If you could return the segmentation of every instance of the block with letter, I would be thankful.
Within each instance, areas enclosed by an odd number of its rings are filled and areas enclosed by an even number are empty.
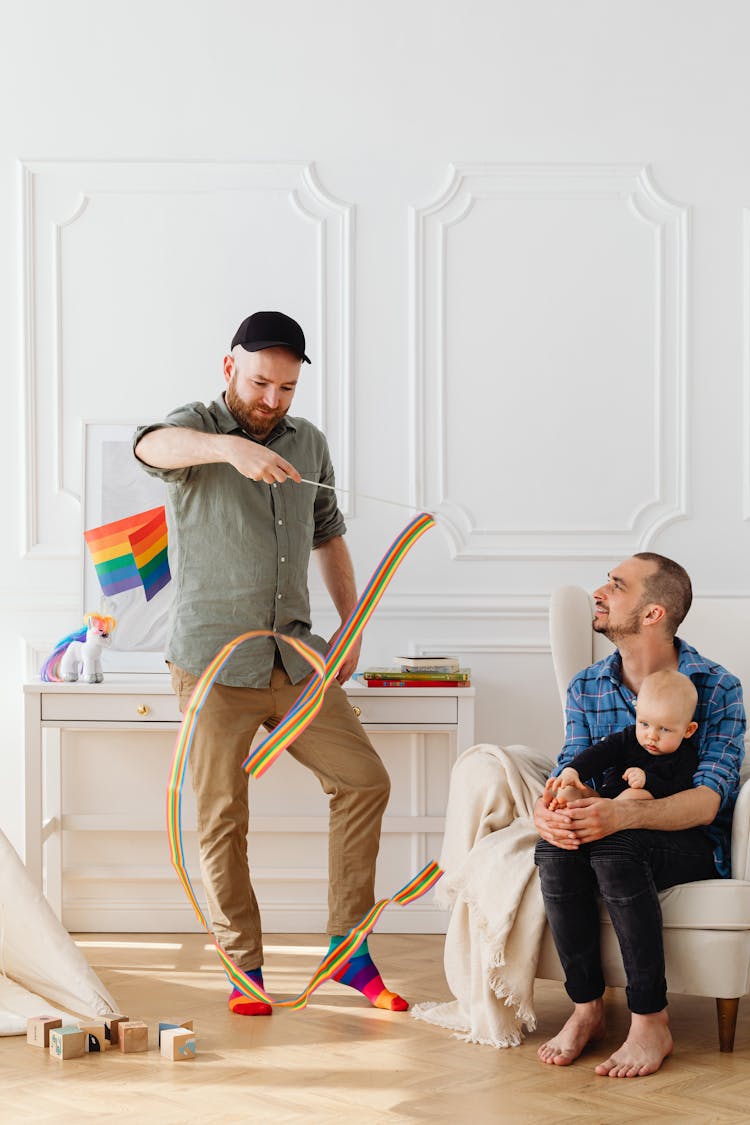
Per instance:
[[[118,1029],[120,1050],[124,1053],[131,1053],[144,1052],[148,1050],[148,1026],[145,1022],[133,1020],[120,1023]]]
[[[30,1018],[27,1023],[27,1043],[39,1047],[49,1049],[49,1038],[51,1030],[62,1027],[62,1019],[44,1015]]]
[[[79,1027],[63,1026],[50,1031],[49,1042],[49,1051],[51,1056],[60,1060],[65,1060],[83,1056],[85,1052],[85,1034]]]
[[[164,1028],[161,1034],[160,1049],[161,1056],[171,1061],[187,1061],[195,1058],[196,1052],[196,1042],[193,1030],[179,1027]]]
[[[193,1020],[191,1019],[178,1023],[173,1021],[167,1022],[159,1022],[158,1029],[158,1045],[161,1046],[162,1034],[165,1030],[180,1029],[193,1030]]]
[[[85,1050],[92,1053],[102,1052],[108,1049],[109,1045],[106,1035],[104,1023],[84,1021],[79,1021],[78,1026],[84,1033],[86,1037]]]

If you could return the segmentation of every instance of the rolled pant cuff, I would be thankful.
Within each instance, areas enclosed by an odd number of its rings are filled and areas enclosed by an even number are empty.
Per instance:
[[[256,958],[250,957],[243,957],[243,963],[239,964],[236,959],[232,957],[237,968],[244,972],[249,972],[263,967],[264,961],[263,955],[261,952]],[[229,956],[232,956],[230,952]]]
[[[604,984],[599,988],[592,986],[589,988],[571,988],[566,981],[565,986],[567,994],[573,1003],[580,1004],[590,1003],[602,998],[604,994]]]
[[[628,1008],[632,1014],[647,1015],[656,1014],[667,1008],[667,996],[666,991],[648,994],[632,995],[626,988],[626,993]]]
[[[335,936],[344,936],[362,921],[362,919],[368,910],[363,910],[362,914],[352,921],[344,922],[338,925],[334,922],[329,922],[326,929],[326,935],[330,937]]]

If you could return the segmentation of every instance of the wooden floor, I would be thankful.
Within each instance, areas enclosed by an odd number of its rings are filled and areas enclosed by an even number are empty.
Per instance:
[[[234,1122],[339,1122],[348,1116],[359,1122],[543,1122],[553,1125],[580,1123],[714,1123],[750,1121],[750,999],[742,1003],[734,1055],[718,1054],[713,1000],[672,996],[670,1005],[677,1050],[658,1075],[636,1080],[615,1080],[594,1076],[592,1066],[622,1040],[628,1022],[622,992],[608,996],[610,1032],[605,1044],[570,1068],[545,1067],[534,1058],[539,1042],[557,1029],[569,1007],[560,984],[538,981],[536,999],[539,1028],[520,1048],[501,1051],[457,1042],[447,1031],[415,1021],[409,1015],[377,1012],[340,984],[325,984],[304,1012],[277,1011],[271,1018],[249,1019],[231,1015],[224,1004],[228,989],[211,947],[198,935],[79,935],[76,940],[129,1017],[145,1019],[152,1029],[149,1054],[124,1056],[115,1051],[60,1063],[18,1037],[0,1039],[0,1123],[120,1121],[223,1125]],[[376,935],[370,943],[389,985],[413,1000],[449,998],[442,973],[442,937]],[[269,935],[266,940],[266,985],[274,995],[294,995],[303,985],[325,950],[319,937]],[[194,1018],[199,1052],[195,1061],[175,1064],[162,1060],[155,1046],[158,1020]]]

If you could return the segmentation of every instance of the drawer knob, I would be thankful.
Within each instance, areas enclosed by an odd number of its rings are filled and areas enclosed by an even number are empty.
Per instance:
[[[150,713],[150,709],[146,704],[141,704],[136,709],[138,714],[144,716]]]
[[[360,707],[356,705],[352,705],[352,708],[354,713],[357,718],[361,718],[362,711]]]

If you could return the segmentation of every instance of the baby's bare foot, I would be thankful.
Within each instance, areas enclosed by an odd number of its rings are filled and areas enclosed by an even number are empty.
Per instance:
[[[647,1075],[656,1072],[673,1050],[673,1042],[669,1028],[667,1012],[665,1008],[662,1012],[649,1015],[632,1014],[631,1027],[625,1043],[605,1061],[595,1067],[595,1072],[600,1075],[616,1078],[627,1078]]]
[[[542,1045],[537,1052],[540,1060],[549,1065],[569,1066],[582,1052],[589,1043],[600,1040],[604,1036],[605,1028],[603,1001],[598,1000],[590,1003],[577,1005],[570,1017],[557,1035]]]

